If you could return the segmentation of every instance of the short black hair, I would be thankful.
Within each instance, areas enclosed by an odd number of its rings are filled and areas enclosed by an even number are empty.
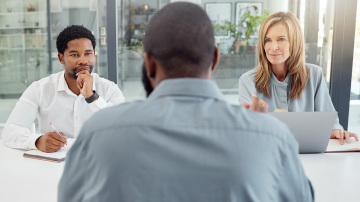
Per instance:
[[[62,31],[61,31],[57,38],[56,42],[56,46],[58,51],[58,53],[64,54],[64,52],[67,48],[67,43],[75,39],[86,38],[90,40],[92,42],[93,48],[95,51],[96,41],[94,35],[92,34],[90,30],[81,25],[71,25],[67,27]]]
[[[168,4],[157,12],[150,20],[146,27],[145,34],[143,41],[144,48],[144,52],[157,59],[163,68],[166,74],[169,78],[186,77],[196,77],[209,70],[210,65],[214,56],[215,48],[215,42],[213,26],[206,12],[199,6],[193,3],[181,2],[177,2]]]

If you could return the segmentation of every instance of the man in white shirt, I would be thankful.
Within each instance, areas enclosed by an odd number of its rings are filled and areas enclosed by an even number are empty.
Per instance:
[[[124,102],[124,98],[122,93],[116,84],[106,79],[100,77],[95,73],[91,73],[95,63],[95,37],[89,30],[82,26],[73,25],[64,29],[59,35],[56,42],[58,53],[59,62],[64,65],[64,71],[53,74],[38,81],[33,82],[25,91],[20,98],[12,112],[2,132],[3,141],[8,147],[23,149],[38,149],[45,152],[56,152],[66,144],[66,138],[76,138],[83,123],[95,112],[103,108]],[[33,134],[30,130],[30,128],[37,115],[40,134]],[[62,135],[60,137],[50,124],[50,121]]]

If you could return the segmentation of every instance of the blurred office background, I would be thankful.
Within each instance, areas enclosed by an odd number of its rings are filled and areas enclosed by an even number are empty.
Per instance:
[[[158,10],[167,4],[177,0],[79,0],[75,1],[67,0],[0,0],[0,123],[5,123],[16,102],[26,88],[33,82],[56,72],[62,71],[63,67],[58,61],[55,40],[60,31],[69,25],[76,24],[83,25],[92,31],[97,40],[96,53],[96,73],[117,83],[128,101],[146,98],[141,82],[142,48],[142,39],[147,23]],[[351,131],[360,134],[360,18],[359,5],[356,0],[209,0],[187,0],[201,6],[209,15],[214,24],[222,25],[227,22],[235,23],[243,34],[246,29],[246,24],[241,22],[241,17],[247,12],[254,16],[261,16],[267,11],[271,13],[279,11],[289,11],[295,14],[300,20],[304,33],[306,45],[306,61],[321,66],[335,106],[339,113],[341,123]],[[227,100],[234,104],[238,104],[238,79],[245,72],[257,66],[256,46],[257,40],[257,32],[250,35],[247,41],[247,45],[240,46],[239,50],[234,50],[233,43],[234,39],[231,34],[220,30],[216,30],[216,38],[217,44],[221,51],[221,58],[220,63],[214,73],[213,79],[221,89]],[[244,33],[241,38],[245,37]]]

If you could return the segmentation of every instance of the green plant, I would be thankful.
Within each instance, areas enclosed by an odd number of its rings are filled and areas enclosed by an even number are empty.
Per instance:
[[[28,5],[27,10],[28,12],[35,11],[35,6],[31,4],[29,4],[29,7]]]
[[[130,46],[143,46],[142,41],[138,39],[133,39],[135,38],[131,39],[130,44]]]
[[[234,41],[242,41],[245,39],[242,37],[243,33],[239,31],[239,27],[235,24],[232,23],[228,21],[226,21],[224,25],[215,24],[212,26],[216,29],[218,29],[223,30],[227,32],[230,32],[231,37],[235,38],[234,39]]]
[[[246,24],[245,39],[247,42],[248,45],[249,43],[250,36],[257,32],[258,26],[260,26],[263,21],[269,16],[270,12],[270,10],[264,10],[263,14],[259,16],[257,15],[251,15],[251,13],[249,12],[244,13],[242,17],[240,18],[240,22]]]
[[[129,46],[129,50],[133,50],[135,51],[143,48],[143,44],[141,40],[137,39],[133,39],[135,38],[131,39]]]

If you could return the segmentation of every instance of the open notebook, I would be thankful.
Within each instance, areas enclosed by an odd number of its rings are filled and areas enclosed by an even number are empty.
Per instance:
[[[356,138],[351,137],[349,143],[345,141],[344,140],[344,145],[340,145],[340,143],[338,139],[330,139],[328,146],[326,150],[326,152],[349,152],[360,151],[360,142],[358,142],[354,139]]]
[[[63,162],[65,159],[66,155],[68,151],[71,147],[75,140],[70,138],[68,139],[67,140],[67,145],[66,145],[58,151],[53,153],[49,153],[43,152],[39,150],[31,150],[24,153],[23,156],[26,158],[30,158],[35,159],[48,161],[55,162]]]

